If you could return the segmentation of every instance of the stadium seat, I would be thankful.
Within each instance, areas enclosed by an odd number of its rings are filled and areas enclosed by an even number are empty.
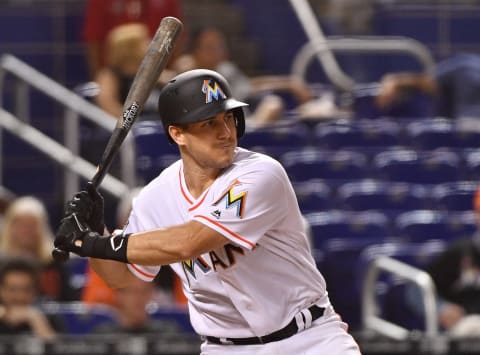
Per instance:
[[[394,219],[394,225],[395,235],[402,240],[410,242],[420,242],[432,239],[439,239],[447,241],[456,239],[460,237],[468,236],[473,234],[477,227],[476,220],[474,212],[449,212],[433,210],[416,210],[401,213]]]
[[[458,148],[480,148],[480,121],[476,118],[456,118],[455,121],[455,127],[454,125],[456,142]]]
[[[354,151],[346,150],[330,151],[311,148],[289,152],[281,156],[280,160],[285,168],[289,176],[293,182],[299,181],[303,181],[317,178],[327,180],[349,180],[365,178],[369,174],[367,157],[363,153]]]
[[[305,217],[309,223],[312,231],[312,238],[313,248],[322,250],[327,241],[333,239],[374,239],[378,241],[385,240],[390,234],[390,220],[386,215],[378,211],[350,212],[341,210],[331,210],[329,211],[306,213]]]
[[[479,183],[475,181],[460,181],[454,182],[440,184],[434,187],[431,191],[432,206],[448,211],[471,211],[473,208],[473,200],[475,192],[479,187]]]
[[[400,125],[396,122],[390,119],[382,119],[374,120],[364,119],[362,120],[339,120],[323,124],[318,124],[315,129],[315,145],[319,147],[330,149],[336,149],[352,147],[382,147],[395,146],[400,144],[401,130]]]
[[[421,185],[397,182],[392,182],[373,180],[363,180],[346,183],[338,187],[337,192],[337,199],[341,208],[348,210],[361,211],[365,210],[400,211],[426,208],[428,205],[428,189]]]
[[[477,180],[480,175],[480,150],[476,149],[477,150],[470,150],[465,151],[464,156],[465,168],[464,166],[465,173],[465,177],[470,180]]]
[[[117,321],[114,310],[109,306],[101,304],[87,304],[79,302],[60,303],[54,302],[49,302],[42,305],[42,308],[46,314],[58,320],[63,327],[66,334],[82,335],[83,334],[92,334],[98,326],[115,324]]]
[[[133,126],[132,133],[134,138],[136,153],[136,163],[138,175],[146,182],[148,182],[158,175],[162,170],[174,161],[180,158],[177,146],[169,143],[168,139],[164,132],[162,125],[160,121],[140,121]]]
[[[191,325],[188,310],[187,308],[175,307],[161,307],[154,303],[147,306],[147,311],[150,317],[157,320],[172,322],[175,328],[184,333],[195,333]]]
[[[324,210],[331,208],[334,206],[332,190],[326,183],[318,179],[314,179],[305,181],[293,183],[293,185],[297,198],[302,213],[306,213]]]
[[[377,238],[334,238],[325,242],[323,249],[323,259],[320,265],[320,269],[326,280],[330,299],[334,305],[336,311],[349,325],[349,329],[358,330],[361,326],[361,294],[357,285],[357,270],[359,257],[362,251],[369,246],[383,242]]]
[[[75,292],[79,297],[82,291],[86,284],[87,278],[88,258],[79,257],[75,255],[71,254],[70,258],[65,262],[64,266],[68,270],[69,280],[69,285]]]
[[[432,118],[430,119],[422,119],[408,123],[405,128],[406,138],[409,142],[409,146],[410,146],[418,150],[429,150],[442,147],[451,148],[455,148],[457,145],[453,120],[442,118]]]
[[[409,142],[409,145],[417,149],[425,149],[423,150],[442,148],[458,148],[456,149],[476,148],[480,148],[480,126],[477,119],[465,118],[461,118],[454,120],[443,118],[431,118],[411,122],[405,127],[406,138]]]
[[[389,181],[403,182],[423,184],[437,184],[447,182],[460,180],[462,176],[461,161],[459,157],[455,152],[447,150],[423,151],[417,151],[410,149],[393,149],[388,151],[378,153],[374,156],[372,164],[377,178]]]
[[[299,123],[289,123],[284,125],[273,125],[252,129],[247,129],[246,133],[239,141],[239,146],[249,149],[261,151],[276,158],[283,153],[295,149],[303,147],[310,142],[310,133],[306,126]],[[260,150],[256,148],[260,146]]]

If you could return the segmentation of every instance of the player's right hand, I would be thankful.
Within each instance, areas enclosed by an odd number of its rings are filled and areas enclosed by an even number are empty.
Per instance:
[[[96,190],[90,181],[87,185],[87,190],[78,192],[71,200],[67,202],[64,215],[67,217],[75,213],[80,220],[85,221],[90,228],[92,230],[102,235],[105,227],[104,220],[104,200],[100,193]]]

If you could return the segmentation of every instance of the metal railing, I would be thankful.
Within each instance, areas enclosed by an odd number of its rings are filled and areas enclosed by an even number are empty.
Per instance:
[[[364,328],[373,330],[383,335],[399,340],[406,340],[411,332],[407,329],[384,319],[377,315],[377,305],[375,292],[376,288],[375,285],[381,272],[387,272],[401,277],[417,285],[420,289],[425,310],[425,334],[429,337],[435,337],[439,335],[437,308],[436,290],[433,281],[428,273],[385,255],[373,260],[369,268],[363,285],[362,304],[362,320]]]
[[[307,36],[308,41],[297,53],[292,62],[291,73],[296,76],[305,81],[307,68],[311,60],[316,57],[323,68],[328,79],[337,87],[345,91],[350,91],[354,89],[355,85],[355,80],[345,73],[340,67],[333,53],[334,52],[365,53],[385,53],[398,54],[398,53],[410,55],[419,61],[427,71],[431,70],[435,63],[433,57],[427,47],[421,43],[413,39],[405,37],[365,36],[358,36],[354,38],[338,38],[325,36],[320,25],[316,19],[312,9],[307,0],[289,0],[291,5],[297,16]]]
[[[305,44],[297,53],[292,63],[291,70],[292,75],[298,76],[304,80],[309,65],[316,55],[326,52],[355,53],[365,54],[372,53],[405,54],[410,56],[417,60],[426,72],[432,71],[435,64],[434,60],[428,48],[416,40],[407,37],[377,36],[358,36],[354,38],[333,37],[312,41]],[[351,83],[347,85],[344,84],[343,75],[339,77],[336,72],[331,71],[328,66],[324,66],[325,73],[334,85],[349,92],[353,87],[354,82],[351,78]]]
[[[14,112],[10,114],[2,108],[1,112],[2,122],[1,126],[44,153],[66,167],[64,190],[65,196],[70,196],[79,190],[79,175],[89,180],[94,176],[95,166],[81,158],[79,154],[80,136],[80,118],[84,118],[107,131],[112,131],[116,122],[116,118],[79,96],[15,57],[7,54],[0,57],[0,108],[4,107],[3,100],[6,74],[12,74],[16,79],[14,91]],[[30,116],[30,88],[34,88],[63,106],[64,127],[64,146],[53,140],[32,127],[28,123]],[[130,134],[125,140],[120,151],[121,173],[121,181],[110,175],[103,181],[102,188],[119,198],[130,188],[135,187],[134,146]],[[3,152],[0,151],[0,185],[2,182],[2,158]]]

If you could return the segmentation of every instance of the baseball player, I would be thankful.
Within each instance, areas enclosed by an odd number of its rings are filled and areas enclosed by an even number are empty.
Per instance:
[[[135,277],[152,282],[162,265],[170,265],[182,280],[188,303],[191,322],[196,332],[202,336],[201,354],[303,354],[360,355],[358,346],[330,304],[324,279],[318,270],[310,251],[294,191],[283,167],[270,157],[237,147],[238,140],[245,132],[244,103],[235,100],[225,79],[214,71],[198,69],[179,74],[164,87],[159,97],[159,112],[166,134],[179,147],[181,159],[167,168],[141,191],[133,203],[131,215],[122,233],[103,236],[103,205],[101,196],[92,188],[79,193],[67,204],[66,215],[57,232],[55,247],[87,257],[98,274],[112,287],[124,287]]]

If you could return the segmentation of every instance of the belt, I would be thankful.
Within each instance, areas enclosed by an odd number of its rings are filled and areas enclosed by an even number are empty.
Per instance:
[[[295,317],[283,328],[270,334],[264,336],[258,337],[234,338],[221,338],[210,336],[205,336],[204,339],[211,343],[223,345],[248,345],[263,344],[282,340],[296,334],[299,330],[297,323],[297,316],[302,317],[303,323],[308,325],[301,330],[309,327],[313,321],[323,316],[325,308],[315,305],[311,305],[307,310],[301,312]],[[311,320],[306,319],[305,311],[310,313]]]

